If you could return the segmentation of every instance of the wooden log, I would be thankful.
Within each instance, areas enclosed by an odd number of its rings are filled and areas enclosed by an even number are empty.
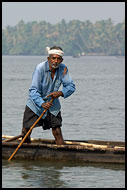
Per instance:
[[[79,142],[75,142],[65,141],[65,144],[72,144],[84,146],[89,148],[102,149],[106,149],[109,147],[106,145],[99,145],[88,143]]]
[[[1,141],[4,142],[10,142],[20,138],[21,140],[22,135],[17,135],[19,136],[15,136],[11,138],[8,138],[8,139]]]
[[[114,149],[114,151],[125,151],[125,147],[121,147],[115,146]]]
[[[123,147],[116,146],[110,147],[110,145],[101,145],[89,143],[77,141],[68,141],[66,140],[64,141],[65,145],[71,145],[68,147],[74,147],[72,148],[76,147],[76,149],[84,147],[85,149],[98,150],[104,150],[102,151],[109,150],[113,150],[114,148],[114,151],[125,151],[125,147],[121,146]],[[36,143],[40,143],[38,142],[51,144],[48,146],[53,147],[60,148],[61,146],[61,148],[65,146],[63,145],[57,145],[55,144],[55,140],[51,139],[47,139],[35,138],[31,138],[31,142]],[[7,138],[8,140],[2,141],[5,142],[9,142],[9,140],[10,139],[14,138],[14,136],[2,135],[2,138]],[[20,140],[22,140],[22,138],[17,139]]]
[[[77,142],[73,141],[75,142],[69,141],[64,141],[65,144],[76,145],[80,145],[91,148],[93,148],[91,147],[95,148],[99,149],[98,148],[105,149],[109,146],[103,145],[97,145],[93,144],[85,143],[78,141],[80,142]],[[33,142],[38,142],[36,141],[40,142],[44,142],[53,143],[55,142],[55,140],[45,139],[39,139],[31,138],[32,143]],[[11,138],[11,139],[15,137],[11,136],[2,136],[3,139],[3,137],[6,138]],[[22,138],[18,139],[21,140],[21,139]],[[9,140],[8,141],[9,143]]]
[[[4,135],[2,135],[2,139],[6,139],[1,141],[4,142],[9,142],[17,139],[18,140],[22,140],[21,136],[23,135],[14,136]],[[35,140],[33,138],[30,139]]]

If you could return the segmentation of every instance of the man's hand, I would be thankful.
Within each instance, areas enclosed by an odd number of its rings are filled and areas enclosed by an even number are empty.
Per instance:
[[[49,109],[53,104],[49,102],[45,102],[47,103],[43,103],[42,106],[44,109]]]
[[[46,97],[53,97],[51,98],[55,99],[59,97],[64,95],[63,94],[62,91],[56,91],[51,93]]]
[[[56,91],[51,93],[46,97],[52,97],[54,99],[59,98],[57,97],[63,96],[63,93],[60,91]],[[47,103],[43,103],[42,106],[44,109],[49,109],[53,104],[49,102],[45,102]]]

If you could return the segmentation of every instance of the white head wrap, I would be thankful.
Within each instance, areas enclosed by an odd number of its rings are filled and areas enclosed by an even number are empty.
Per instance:
[[[52,54],[56,54],[62,57],[64,53],[62,50],[53,49],[49,50],[51,49],[48,47],[46,47],[46,51],[47,51],[49,55]]]

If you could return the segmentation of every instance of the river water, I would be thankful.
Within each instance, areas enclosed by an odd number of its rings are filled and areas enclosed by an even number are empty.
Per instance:
[[[62,109],[61,108],[62,113],[63,123],[62,130],[64,139],[79,140],[100,140],[125,141],[125,57],[105,56],[83,56],[79,58],[75,58],[68,56],[64,56],[64,62],[67,66],[76,86],[76,90],[73,95],[66,99],[60,98]],[[125,188],[125,173],[124,166],[97,164],[82,164],[50,162],[20,161],[12,160],[9,164],[6,160],[2,160],[2,187],[5,188],[79,188]],[[28,90],[31,84],[32,73],[36,65],[47,58],[44,56],[3,56],[2,59],[2,134],[17,136],[21,133],[23,113],[28,94]],[[34,138],[47,138],[54,139],[50,130],[45,131],[40,127],[34,129],[31,136]]]

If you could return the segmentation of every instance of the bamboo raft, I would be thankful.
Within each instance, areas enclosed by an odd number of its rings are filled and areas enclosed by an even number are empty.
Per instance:
[[[21,147],[16,154],[15,153],[14,159],[20,159],[41,160],[48,160],[69,161],[76,162],[101,163],[124,164],[125,162],[125,142],[106,141],[92,140],[76,141],[78,140],[64,140],[65,144],[63,145],[56,145],[54,140],[50,139],[32,138],[31,139],[31,143],[23,143]],[[8,140],[13,138],[13,136],[2,135],[2,158],[7,160],[19,144],[21,142],[21,138],[8,142],[10,141]]]

